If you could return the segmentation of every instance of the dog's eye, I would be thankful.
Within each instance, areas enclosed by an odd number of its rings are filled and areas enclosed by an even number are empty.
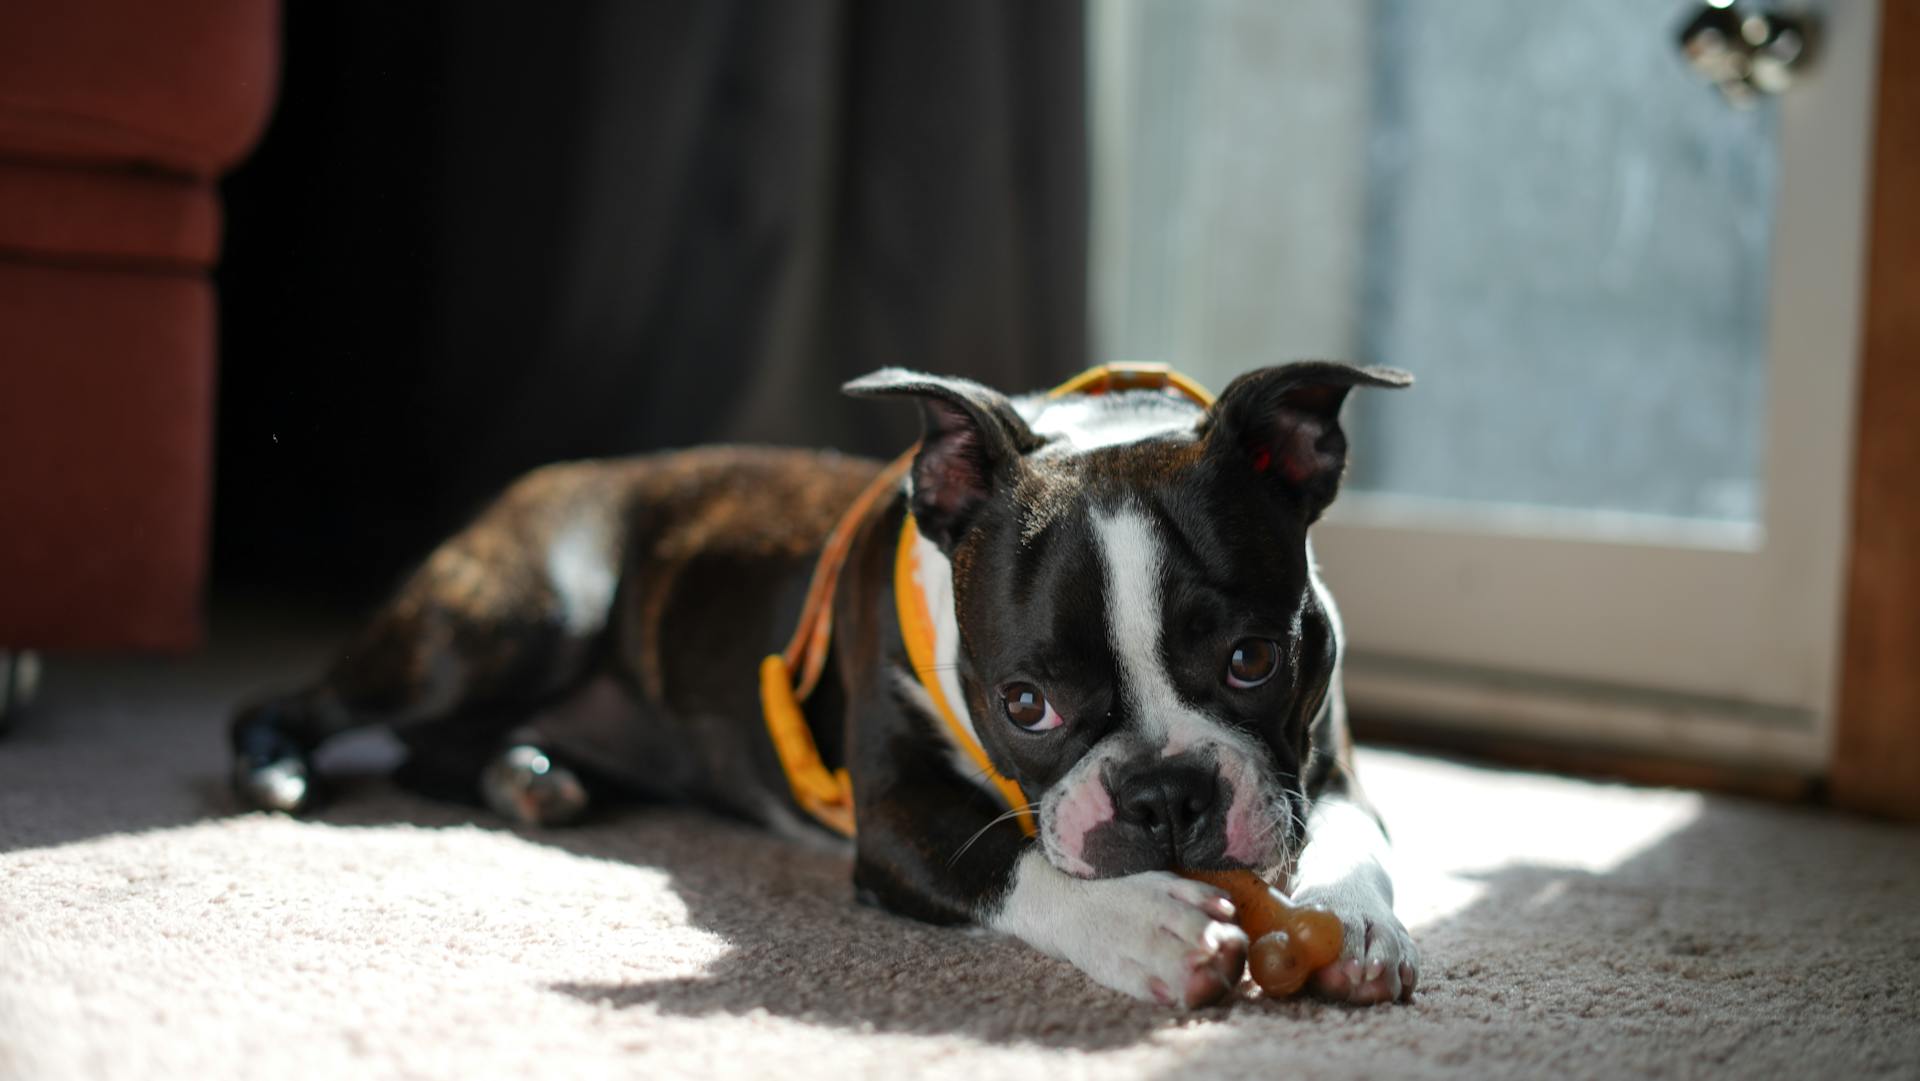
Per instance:
[[[1046,731],[1060,726],[1063,722],[1039,688],[1031,683],[1017,682],[1008,685],[1002,689],[1003,704],[1008,719],[1020,728],[1035,732]]]
[[[1231,653],[1228,664],[1227,681],[1230,686],[1242,689],[1256,687],[1267,682],[1279,668],[1278,646],[1272,640],[1248,638],[1236,642]]]

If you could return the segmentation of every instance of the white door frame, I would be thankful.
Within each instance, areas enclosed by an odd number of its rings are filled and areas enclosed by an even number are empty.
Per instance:
[[[1864,272],[1879,16],[1878,0],[1834,0],[1826,5],[1818,66],[1780,100],[1780,195],[1772,245],[1763,523],[1754,526],[1440,502],[1365,493],[1345,495],[1315,534],[1316,553],[1340,604],[1352,644],[1347,690],[1358,711],[1637,750],[1814,772],[1828,762],[1836,694]]]

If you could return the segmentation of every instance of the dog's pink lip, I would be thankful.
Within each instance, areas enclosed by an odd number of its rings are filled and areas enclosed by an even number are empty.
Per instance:
[[[1082,877],[1091,877],[1095,870],[1084,857],[1086,837],[1095,828],[1113,819],[1114,811],[1110,795],[1101,781],[1094,779],[1080,785],[1056,806],[1051,816],[1059,851],[1068,863],[1066,870]]]
[[[1225,858],[1250,866],[1258,866],[1262,861],[1256,847],[1256,832],[1253,826],[1254,810],[1257,804],[1254,795],[1257,786],[1249,782],[1243,777],[1237,782],[1229,782],[1234,792],[1225,823]]]

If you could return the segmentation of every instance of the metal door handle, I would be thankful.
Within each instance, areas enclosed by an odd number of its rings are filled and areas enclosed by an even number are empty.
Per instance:
[[[1812,12],[1784,13],[1768,5],[1744,3],[1739,0],[1709,0],[1698,5],[1678,33],[1678,44],[1685,59],[1697,74],[1716,85],[1733,104],[1749,105],[1762,96],[1782,94],[1809,62],[1817,20]]]

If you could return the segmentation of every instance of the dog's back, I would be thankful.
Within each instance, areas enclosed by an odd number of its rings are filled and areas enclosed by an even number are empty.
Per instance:
[[[286,810],[309,810],[321,794],[308,757],[325,739],[363,725],[391,725],[411,752],[397,779],[440,798],[476,799],[486,764],[512,745],[530,742],[596,776],[603,787],[649,798],[693,800],[764,821],[769,808],[741,805],[743,794],[767,788],[741,784],[742,772],[779,774],[763,733],[752,672],[791,630],[815,555],[843,510],[880,469],[875,462],[824,452],[742,447],[713,447],[621,459],[556,464],[528,473],[428,557],[344,650],[316,686],[247,709],[235,720],[236,781],[253,802]],[[564,809],[536,804],[512,809],[540,821]]]

